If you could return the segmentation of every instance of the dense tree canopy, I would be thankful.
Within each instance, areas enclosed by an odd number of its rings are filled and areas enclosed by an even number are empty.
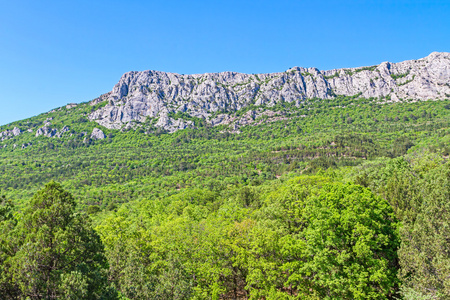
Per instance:
[[[112,278],[128,298],[135,299],[166,297],[173,299],[181,299],[186,297],[217,298],[249,297],[253,299],[278,299],[282,298],[303,299],[310,297],[321,299],[383,299],[394,295],[398,284],[396,251],[399,245],[396,223],[392,208],[386,201],[361,186],[338,183],[327,177],[304,176],[292,179],[280,185],[251,188],[247,187],[212,197],[206,192],[185,193],[166,199],[157,200],[143,205],[135,214],[130,214],[128,209],[124,209],[104,220],[98,228],[106,247],[106,252],[111,265]],[[192,204],[192,196],[196,196],[196,201]]]
[[[158,131],[144,132],[145,122],[136,130],[104,130],[107,136],[104,140],[90,140],[84,135],[98,125],[85,119],[92,107],[86,103],[71,111],[64,108],[1,127],[9,129],[30,123],[42,126],[50,116],[54,126],[71,125],[71,134],[60,138],[36,137],[32,146],[24,148],[7,146],[0,148],[0,198],[0,294],[2,299],[356,299],[448,299],[450,294],[449,226],[450,174],[448,161],[450,136],[450,112],[448,101],[384,103],[376,99],[361,99],[356,96],[331,99],[309,99],[297,106],[289,103],[280,103],[269,109],[281,117],[275,120],[258,119],[255,126],[244,126],[233,132],[224,127],[212,127],[200,121],[195,128],[168,134]],[[19,144],[26,142],[25,134],[12,137],[6,142]],[[235,113],[242,116],[250,108],[246,108]]]

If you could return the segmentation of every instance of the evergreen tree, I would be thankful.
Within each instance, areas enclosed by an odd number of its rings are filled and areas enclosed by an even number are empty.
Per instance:
[[[401,269],[401,277],[404,283],[403,290],[405,295],[405,299],[418,299],[419,295],[424,299],[449,299],[450,295],[450,243],[450,164],[447,164],[433,170],[425,177],[422,185],[423,195],[423,201],[416,219],[409,222],[405,222],[401,232],[402,238],[402,242],[399,254]]]
[[[16,225],[17,222],[13,215],[14,207],[11,201],[7,200],[5,196],[1,196],[0,199],[0,294],[3,298],[10,299],[17,299],[19,295],[17,284],[13,284],[12,277],[11,273],[8,271],[10,267],[10,258],[14,255],[15,249],[14,245],[12,244],[8,233],[12,231]]]
[[[107,263],[101,241],[98,235],[91,227],[90,221],[87,216],[75,212],[75,201],[71,194],[63,190],[60,184],[51,181],[41,190],[36,193],[24,213],[15,226],[5,233],[7,237],[8,245],[1,250],[5,258],[2,264],[5,274],[1,278],[12,279],[7,287],[14,287],[18,289],[19,298],[36,299],[100,299],[106,296],[107,288],[106,271]],[[108,298],[114,298],[112,293]],[[10,299],[16,298],[11,295]]]

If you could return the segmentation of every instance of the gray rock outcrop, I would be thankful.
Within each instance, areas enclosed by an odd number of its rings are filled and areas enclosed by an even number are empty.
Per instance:
[[[246,74],[230,72],[184,75],[155,71],[129,72],[124,74],[111,92],[92,101],[93,105],[103,101],[108,101],[105,106],[92,112],[88,118],[107,128],[118,129],[132,121],[143,122],[148,118],[159,118],[154,126],[163,128],[171,132],[192,126],[194,122],[172,118],[172,114],[183,113],[192,117],[201,118],[214,125],[225,124],[231,122],[225,113],[221,116],[220,112],[233,112],[252,104],[258,106],[272,106],[281,101],[292,103],[299,105],[307,99],[314,98],[331,99],[337,95],[352,96],[358,95],[368,98],[372,97],[385,101],[399,101],[403,99],[421,100],[450,98],[450,53],[440,53],[434,52],[425,58],[397,63],[384,62],[378,66],[321,71],[315,68],[294,67],[285,72],[265,74]],[[255,117],[247,116],[243,122],[249,122]]]
[[[57,131],[57,129],[48,127],[47,125],[46,125],[38,129],[37,130],[35,136],[37,137],[43,135],[47,137],[52,137],[56,135]]]
[[[7,130],[0,132],[0,140],[3,141],[16,136],[18,136],[23,132],[17,127],[15,127],[11,130]]]
[[[12,133],[15,137],[16,136],[20,135],[22,131],[18,128],[16,127],[14,127],[12,131]]]
[[[64,126],[61,130],[57,130],[59,129],[49,127],[51,124],[50,125],[48,121],[43,127],[37,129],[36,132],[35,136],[37,137],[42,135],[50,138],[51,137],[55,137],[60,138],[62,137],[64,133],[69,131],[69,128],[66,126]]]
[[[65,107],[67,108],[65,109],[70,109],[77,106],[77,104],[75,103],[68,103]]]
[[[96,139],[94,140],[102,139],[106,138],[106,137],[102,130],[98,129],[99,128],[94,128],[90,136],[91,139]]]

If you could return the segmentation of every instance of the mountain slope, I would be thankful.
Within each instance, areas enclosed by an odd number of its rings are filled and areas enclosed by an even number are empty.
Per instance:
[[[240,132],[240,128],[247,125],[258,125],[287,119],[285,108],[306,109],[302,114],[296,114],[296,117],[304,117],[318,98],[326,102],[347,96],[366,98],[375,103],[385,103],[450,98],[450,53],[440,53],[434,52],[425,58],[397,63],[383,63],[377,66],[325,71],[320,71],[314,68],[293,68],[285,72],[268,74],[244,74],[232,72],[190,75],[183,75],[154,71],[132,72],[125,73],[112,91],[86,103],[76,104],[72,103],[32,118],[16,122],[0,127],[0,148],[25,148],[31,146],[38,141],[50,138],[80,138],[84,141],[102,139],[116,130],[138,129],[148,134],[164,132],[174,132],[181,129],[220,125],[221,130],[232,132]],[[335,102],[336,107],[342,105],[339,101]]]
[[[396,76],[383,77],[388,82],[395,81],[399,90],[426,81],[421,91],[433,94],[442,101],[419,101],[414,100],[394,101],[392,93],[383,98],[364,98],[356,88],[354,96],[329,95],[325,99],[316,98],[278,101],[257,105],[244,97],[224,96],[234,106],[226,112],[214,111],[200,87],[207,85],[207,80],[192,86],[192,95],[197,94],[184,111],[177,108],[169,93],[154,103],[150,94],[146,96],[138,89],[147,89],[164,92],[164,87],[173,92],[178,85],[164,85],[161,78],[159,82],[145,85],[149,73],[168,77],[172,75],[160,72],[127,73],[111,92],[89,102],[67,105],[39,115],[0,127],[0,188],[16,201],[24,200],[50,180],[59,181],[79,198],[83,206],[99,205],[104,208],[134,199],[153,198],[168,192],[173,193],[183,188],[204,187],[221,187],[231,184],[247,184],[275,178],[289,172],[359,164],[363,161],[380,157],[397,157],[412,149],[428,149],[445,157],[449,155],[450,100],[442,99],[448,85],[448,54],[434,54],[422,60],[391,65],[389,71]],[[285,95],[291,83],[286,77],[312,81],[313,76],[295,71],[281,74],[258,89]],[[356,84],[358,76],[373,76],[377,67],[353,69],[352,73],[332,78],[333,71],[318,72],[314,80],[318,81],[321,77],[328,82],[346,81]],[[284,88],[269,90],[268,86],[281,78],[286,78]],[[268,78],[272,76],[235,74],[236,78]],[[203,77],[226,76],[222,74],[188,75],[199,79]],[[400,85],[405,80],[412,75],[415,81]],[[399,77],[406,69],[412,66],[409,75]],[[93,116],[107,114],[107,118],[96,120]],[[210,90],[210,97],[219,97],[220,93],[214,94]],[[153,108],[155,112],[154,118],[149,115]]]
[[[50,228],[59,211],[51,203],[62,190],[52,182],[45,191],[38,192],[45,183],[54,180],[73,195],[81,215],[70,209],[70,218],[89,213],[104,246],[95,246],[98,255],[105,249],[108,273],[93,270],[93,275],[105,274],[114,289],[131,299],[172,299],[165,291],[176,291],[179,298],[211,299],[215,295],[221,299],[274,298],[287,298],[313,292],[320,298],[357,294],[361,298],[391,298],[397,293],[399,265],[409,272],[426,268],[410,285],[415,289],[423,278],[432,280],[422,289],[427,291],[448,274],[435,276],[435,264],[410,264],[423,258],[432,263],[439,251],[411,253],[410,249],[430,245],[435,249],[449,238],[439,236],[440,224],[450,219],[446,210],[449,189],[450,121],[450,100],[442,97],[448,83],[447,60],[436,54],[416,69],[401,69],[401,64],[392,65],[383,80],[395,83],[395,89],[384,97],[365,99],[359,89],[357,76],[373,76],[378,67],[343,70],[347,86],[355,90],[352,96],[329,94],[322,98],[285,98],[258,105],[254,100],[236,97],[229,91],[223,95],[234,106],[225,111],[215,110],[205,96],[218,97],[212,90],[199,95],[207,80],[193,86],[190,93],[200,98],[188,102],[186,109],[177,108],[169,96],[179,85],[158,83],[148,86],[145,72],[134,74],[144,80],[138,84],[118,84],[113,91],[89,102],[64,106],[31,118],[0,127],[0,237],[2,243],[0,259],[0,294],[5,295],[5,290],[16,298],[18,278],[27,284],[30,275],[22,266],[43,253],[60,253],[39,241],[67,234]],[[287,82],[280,88],[259,85],[258,90],[286,95],[290,77],[318,82],[320,78],[328,85],[341,77],[308,73],[304,70],[278,74]],[[397,90],[410,85],[441,100],[426,102],[427,96],[394,101]],[[86,285],[87,279],[78,272],[58,273],[55,280],[67,281],[70,292]],[[162,95],[166,87],[168,92],[154,103],[138,89],[157,90]],[[332,258],[314,279],[310,272],[321,268],[314,261],[315,257]],[[399,226],[405,226],[403,239],[408,251],[398,251],[400,240],[395,235]],[[80,227],[63,220],[66,227],[80,234]],[[416,220],[429,220],[432,226],[416,227]],[[437,229],[430,235],[437,238],[421,240],[431,227]],[[36,206],[36,199],[45,199],[42,210]],[[330,270],[337,276],[324,281]],[[86,270],[86,260],[82,258],[80,270]],[[353,276],[343,271],[348,266],[349,261]],[[44,215],[49,222],[34,222]],[[96,115],[106,113],[107,118],[95,119]],[[371,287],[364,296],[360,287]],[[31,226],[40,232],[30,235]],[[157,114],[144,116],[153,110]]]
[[[157,130],[150,133],[143,128],[118,130],[102,128],[96,123],[87,119],[87,115],[100,108],[105,103],[83,103],[69,109],[63,107],[41,115],[3,126],[0,131],[10,134],[0,145],[0,189],[17,202],[23,203],[46,182],[53,180],[60,182],[78,198],[81,210],[97,204],[102,209],[112,209],[121,203],[135,200],[152,199],[188,188],[222,189],[229,185],[256,184],[282,176],[288,172],[308,172],[315,169],[337,166],[353,166],[378,157],[396,157],[412,150],[428,149],[445,157],[450,154],[450,100],[379,104],[370,99],[351,97],[338,97],[334,99],[312,99],[303,107],[276,104],[269,112],[274,115],[257,118],[248,126],[243,126],[234,134],[223,126],[212,126],[195,120],[197,128],[182,130],[169,134]],[[240,122],[249,116],[251,110],[247,108],[230,115]],[[50,128],[47,135],[36,132],[44,127]],[[68,131],[61,133],[65,127]]]

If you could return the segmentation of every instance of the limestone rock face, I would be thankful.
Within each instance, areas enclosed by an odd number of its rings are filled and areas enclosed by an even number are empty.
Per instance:
[[[41,135],[51,138],[49,137],[54,137],[61,138],[64,133],[70,130],[69,129],[66,125],[60,130],[59,130],[56,128],[52,128],[50,127],[51,123],[49,122],[48,122],[42,127],[37,129],[36,132],[35,137],[41,136]]]
[[[69,131],[69,128],[66,126],[65,125],[62,129],[55,134],[55,137],[61,138],[62,137],[64,133]]]
[[[15,127],[11,130],[7,130],[0,132],[0,141],[3,141],[19,135],[23,132],[17,127]]]
[[[434,52],[425,58],[397,63],[384,62],[377,66],[321,71],[315,68],[294,67],[285,72],[265,74],[246,74],[230,72],[184,75],[155,71],[129,72],[124,74],[112,91],[92,101],[92,105],[107,100],[107,105],[94,111],[89,115],[90,119],[107,128],[118,129],[132,121],[143,122],[148,118],[158,118],[155,126],[163,128],[171,132],[193,126],[192,122],[172,118],[171,114],[181,112],[197,118],[201,118],[214,125],[226,124],[230,123],[229,116],[220,112],[233,112],[252,104],[258,106],[272,106],[281,101],[292,103],[299,105],[307,99],[312,98],[330,99],[338,95],[352,96],[357,95],[368,98],[372,97],[389,101],[396,101],[410,99],[421,100],[450,98],[450,53],[440,53]],[[249,122],[255,117],[247,116],[242,122]]]
[[[102,139],[106,138],[106,137],[102,130],[98,129],[99,128],[94,128],[90,136],[90,138],[98,140],[96,139]]]
[[[57,129],[51,128],[46,125],[43,127],[38,129],[36,132],[35,136],[37,137],[41,135],[43,135],[47,137],[53,137],[57,133]]]
[[[70,109],[77,106],[77,104],[75,103],[69,103],[66,105],[66,109]]]
[[[15,137],[16,136],[20,135],[22,131],[18,128],[16,127],[14,127],[12,131],[12,133]]]

